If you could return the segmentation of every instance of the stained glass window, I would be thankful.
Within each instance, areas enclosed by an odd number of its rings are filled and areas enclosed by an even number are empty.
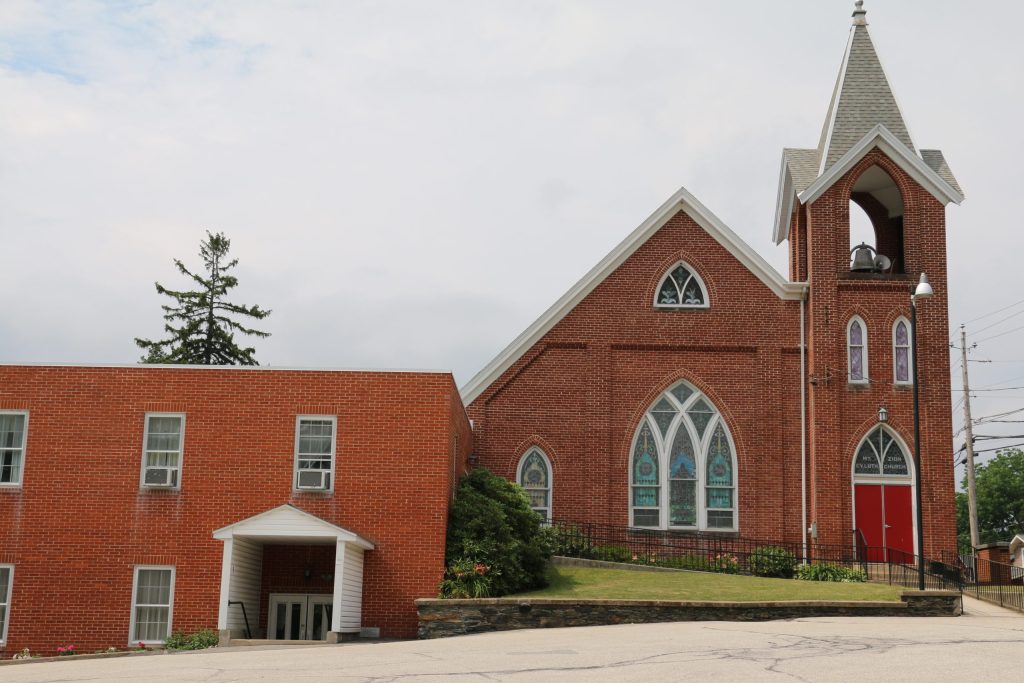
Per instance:
[[[905,320],[899,319],[894,328],[893,339],[894,361],[894,380],[898,383],[910,383],[910,350],[909,327]]]
[[[696,428],[698,439],[702,439],[705,430],[708,424],[715,413],[713,409],[701,398],[694,403],[688,411],[689,416]]]
[[[550,506],[551,486],[549,461],[543,452],[536,448],[532,448],[522,458],[519,469],[519,483],[526,492],[532,508],[546,521],[550,521]]]
[[[631,520],[634,526],[666,528],[715,529],[736,529],[735,509],[736,503],[735,457],[726,427],[717,410],[707,398],[687,383],[679,382],[655,400],[637,431],[631,454],[630,491]]]
[[[655,405],[652,409],[651,413],[655,420],[663,437],[667,435],[670,426],[677,413],[676,409],[668,399],[663,397]]]
[[[671,448],[669,473],[670,483],[670,509],[669,524],[673,526],[697,526],[696,464],[695,453],[690,435],[684,424],[680,424],[673,440]]]
[[[909,477],[910,473],[908,459],[900,443],[883,427],[879,424],[864,440],[856,452],[854,463],[854,475],[880,475],[900,477]]]
[[[666,273],[659,285],[656,297],[656,305],[662,307],[705,307],[707,299],[702,283],[689,267],[681,263],[676,265]]]
[[[848,329],[848,355],[849,359],[848,378],[849,382],[865,382],[867,377],[867,363],[866,334],[863,323],[859,318],[853,318],[850,323]]]

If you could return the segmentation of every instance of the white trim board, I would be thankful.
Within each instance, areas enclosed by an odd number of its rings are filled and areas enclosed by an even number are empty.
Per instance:
[[[687,190],[682,187],[676,192],[510,344],[461,389],[462,401],[467,405],[474,400],[599,285],[669,220],[679,211],[684,211],[713,238],[744,265],[782,300],[802,300],[808,285],[788,281]]]
[[[945,205],[951,202],[959,205],[964,199],[963,195],[945,181],[918,156],[912,152],[901,142],[882,124],[877,124],[866,135],[802,192],[798,194],[799,202],[808,206],[823,194],[840,178],[875,147],[884,153],[926,190]]]
[[[298,537],[303,539],[314,538],[329,539],[351,543],[366,550],[374,550],[373,543],[348,530],[330,523],[290,504],[284,504],[214,531],[212,537],[218,540],[228,540],[237,536],[265,539],[273,537],[283,539]],[[289,527],[297,527],[294,532]]]

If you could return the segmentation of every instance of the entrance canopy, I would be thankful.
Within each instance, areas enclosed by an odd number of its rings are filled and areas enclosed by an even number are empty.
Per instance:
[[[350,543],[364,550],[373,550],[375,545],[354,533],[301,510],[290,504],[285,504],[214,531],[212,536],[218,540],[227,540],[238,537],[242,537],[266,543],[283,544],[317,544]]]
[[[258,637],[261,610],[266,606],[261,604],[261,587],[264,545],[333,545],[336,549],[328,640],[336,642],[341,633],[360,633],[363,557],[365,551],[375,549],[371,542],[348,530],[301,510],[291,504],[285,504],[214,531],[213,538],[224,542],[218,624],[222,640],[240,637]]]

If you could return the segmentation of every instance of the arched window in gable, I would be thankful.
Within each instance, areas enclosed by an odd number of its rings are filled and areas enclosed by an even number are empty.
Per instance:
[[[901,444],[886,427],[879,425],[864,438],[856,452],[854,462],[854,475],[855,479],[865,476],[904,477],[909,478],[911,474],[910,462]]]
[[[655,296],[655,306],[661,308],[705,308],[709,306],[706,287],[700,277],[693,268],[684,262],[680,261],[670,268],[660,281]]]
[[[539,514],[545,522],[551,522],[551,505],[552,479],[550,461],[544,452],[536,447],[532,447],[524,454],[519,463],[517,481],[526,492],[532,509]]]
[[[847,339],[848,361],[847,375],[849,383],[868,383],[868,353],[866,324],[859,316],[855,316],[849,320],[847,328]]]
[[[657,398],[642,419],[634,437],[630,461],[630,501],[632,526],[665,529],[735,530],[737,526],[736,505],[736,453],[729,432],[719,412],[708,398],[689,384],[681,381]]]
[[[912,351],[910,335],[910,325],[906,318],[900,317],[894,322],[893,329],[893,376],[895,384],[908,384],[912,383],[911,373]]]

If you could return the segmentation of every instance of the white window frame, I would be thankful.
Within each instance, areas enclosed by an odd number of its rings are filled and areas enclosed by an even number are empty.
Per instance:
[[[0,569],[8,569],[9,571],[6,595],[0,594],[0,605],[5,606],[3,627],[0,630],[0,646],[6,646],[8,631],[11,619],[11,597],[13,594],[13,588],[15,569],[15,564],[0,564]]]
[[[293,490],[297,492],[328,493],[333,493],[336,480],[337,421],[337,415],[297,415],[295,423],[294,442],[293,481]],[[320,472],[327,472],[330,477],[330,486],[317,488],[305,487],[298,487],[300,470],[299,466],[300,456],[299,450],[300,438],[300,427],[303,420],[311,420],[330,421],[332,425],[330,463],[330,470],[314,470]]]
[[[527,459],[530,454],[535,452],[540,455],[547,469],[547,504],[546,508],[536,508],[531,506],[532,509],[539,514],[541,509],[546,509],[546,515],[542,514],[545,523],[550,523],[553,518],[553,494],[554,484],[553,470],[550,459],[544,450],[537,446],[530,446],[521,457],[517,466],[516,481],[521,487],[526,488],[523,484],[523,472]]]
[[[870,383],[869,359],[868,349],[869,345],[869,339],[868,328],[864,320],[858,315],[854,315],[849,320],[846,327],[847,377],[848,383],[858,385]],[[859,347],[862,352],[862,378],[858,379],[853,379],[852,368],[852,354],[851,352],[853,348],[851,334],[853,326],[855,322],[860,324],[862,332],[862,345]]]
[[[29,411],[25,410],[0,410],[0,415],[19,415],[24,417],[24,425],[22,433],[22,441],[19,449],[20,451],[18,463],[18,476],[17,481],[7,482],[0,482],[0,488],[20,488],[23,484],[26,461],[27,445],[29,429]]]
[[[173,633],[173,615],[176,579],[176,567],[165,565],[136,565],[133,570],[133,577],[128,645],[133,647],[141,642],[145,645],[163,645],[166,641],[166,637]],[[153,604],[140,605],[136,602],[137,598],[139,575],[141,570],[169,570],[171,575],[167,608],[168,612],[167,633],[164,640],[141,640],[133,639],[136,629],[137,609],[141,606],[163,607],[165,605]]]
[[[913,363],[914,365],[912,328],[909,320],[903,316],[899,316],[893,323],[892,330],[893,381],[897,385],[909,386],[913,384]],[[899,380],[897,376],[897,365],[896,354],[897,348],[903,348],[897,346],[896,337],[896,332],[897,326],[901,323],[905,324],[907,331],[907,356],[908,360],[907,375],[907,380]]]
[[[140,488],[158,490],[180,490],[182,483],[186,419],[185,413],[160,412],[147,412],[145,416],[140,475]],[[173,417],[180,418],[181,423],[177,463],[177,474],[175,485],[163,485],[147,483],[146,479],[148,443],[148,439],[150,428],[150,418]],[[168,468],[156,468],[160,469],[170,469]]]
[[[667,269],[664,274],[659,280],[654,292],[653,303],[655,308],[672,310],[677,309],[705,309],[710,307],[710,299],[707,286],[695,268],[685,261],[680,260],[676,262]],[[689,272],[700,288],[703,295],[704,304],[686,304],[682,303],[674,304],[659,303],[658,296],[666,279],[670,278],[673,271],[680,266],[684,267]]]
[[[633,460],[637,439],[644,425],[648,426],[654,436],[658,460],[659,522],[657,526],[634,527],[638,529],[734,533],[739,531],[740,506],[739,489],[738,454],[734,438],[720,411],[711,398],[687,382],[678,382],[660,394],[648,408],[634,431],[630,444],[628,464],[628,526],[633,526],[634,510],[651,510],[656,508],[638,508],[633,505]],[[679,429],[686,429],[695,450],[697,516],[695,526],[672,525],[670,504],[671,488],[671,446]],[[713,434],[720,424],[729,443],[732,471],[732,509],[715,508],[710,511],[733,512],[732,527],[708,527],[707,518],[707,471],[708,452]],[[699,440],[686,412],[702,398],[714,412]],[[667,434],[663,436],[659,427],[651,417],[652,408],[663,398],[667,398],[677,411]],[[680,402],[671,390],[680,384],[684,384],[692,391],[685,401]]]

